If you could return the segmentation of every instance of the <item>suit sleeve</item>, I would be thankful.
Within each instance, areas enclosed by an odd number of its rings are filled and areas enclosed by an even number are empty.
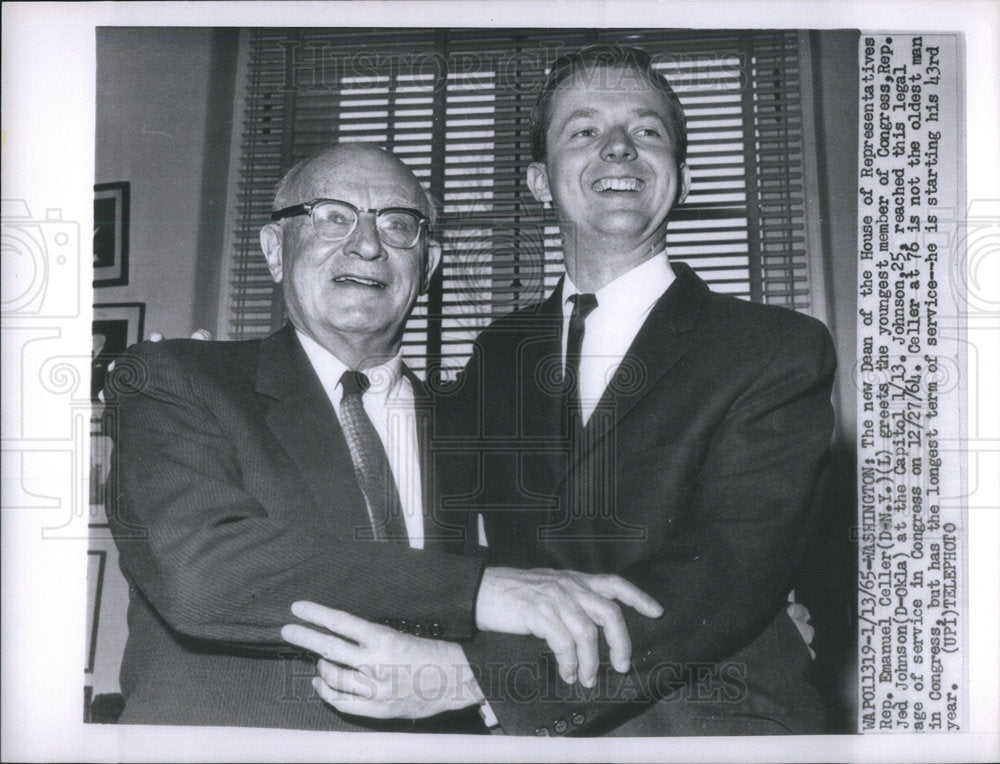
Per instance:
[[[666,539],[653,539],[651,553],[629,566],[600,571],[618,573],[652,595],[666,609],[661,619],[649,620],[623,607],[633,645],[633,670],[626,676],[602,669],[596,689],[570,688],[558,679],[554,660],[538,640],[482,632],[465,649],[471,663],[484,671],[483,688],[504,730],[510,734],[591,734],[614,725],[611,720],[635,710],[635,703],[662,697],[692,679],[691,666],[721,661],[747,646],[780,613],[819,508],[818,488],[828,455],[833,418],[830,396],[835,365],[832,343],[824,326],[811,322],[775,339],[774,351],[736,399],[711,438],[684,511],[685,526]],[[656,511],[657,496],[645,493],[649,511]]]
[[[347,542],[318,519],[299,521],[304,513],[270,511],[245,488],[244,472],[254,466],[238,458],[232,436],[220,422],[212,405],[195,394],[188,368],[168,349],[144,344],[131,349],[129,361],[120,363],[109,385],[109,407],[117,410],[111,496],[118,496],[109,518],[126,577],[174,631],[187,637],[267,650],[282,645],[279,627],[294,620],[288,608],[296,600],[311,600],[377,621],[390,617],[436,626],[433,636],[450,639],[466,638],[473,632],[475,594],[482,566],[476,559],[385,543]],[[142,376],[141,385],[129,375]]]

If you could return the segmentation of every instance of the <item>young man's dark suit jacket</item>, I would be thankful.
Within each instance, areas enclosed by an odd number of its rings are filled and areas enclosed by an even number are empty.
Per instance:
[[[447,552],[463,552],[461,541],[428,541],[428,550],[355,538],[371,527],[348,448],[331,405],[290,325],[263,341],[213,343],[182,340],[139,344],[120,359],[108,385],[109,407],[117,409],[114,460],[117,500],[109,511],[124,573],[130,584],[129,637],[120,677],[126,701],[123,723],[230,725],[325,729],[394,729],[397,725],[344,718],[320,700],[310,685],[316,662],[280,640],[279,627],[293,620],[288,607],[298,599],[311,600],[428,636],[456,640],[472,635],[474,603],[482,562]],[[413,382],[422,409],[420,384]]]
[[[451,413],[436,458],[449,472],[447,509],[483,513],[491,565],[562,568],[621,574],[661,602],[666,613],[654,622],[625,609],[633,646],[633,673],[622,676],[608,669],[595,692],[568,692],[536,639],[483,633],[465,648],[472,663],[483,669],[482,685],[506,732],[517,734],[741,734],[816,730],[821,724],[817,699],[806,678],[810,662],[806,645],[783,609],[818,508],[818,490],[834,422],[830,399],[835,362],[829,333],[819,322],[794,312],[713,294],[687,265],[673,264],[676,280],[654,307],[570,456],[560,375],[561,288],[545,303],[496,321],[480,336],[460,388],[446,405]]]

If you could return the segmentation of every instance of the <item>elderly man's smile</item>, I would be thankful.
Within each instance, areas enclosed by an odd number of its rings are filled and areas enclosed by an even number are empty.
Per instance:
[[[348,285],[353,285],[370,288],[383,289],[387,286],[384,282],[371,278],[353,274],[341,274],[333,278],[334,283]]]

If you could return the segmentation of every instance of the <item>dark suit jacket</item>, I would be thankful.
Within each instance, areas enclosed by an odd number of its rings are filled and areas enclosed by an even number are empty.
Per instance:
[[[457,641],[473,633],[475,596],[482,565],[477,558],[460,556],[462,542],[437,539],[430,528],[427,551],[358,539],[370,528],[367,513],[337,417],[291,326],[262,341],[211,343],[183,340],[139,344],[119,360],[108,386],[109,407],[117,414],[110,518],[124,573],[130,584],[129,637],[120,676],[126,703],[122,723],[142,723],[265,726],[313,729],[392,729],[393,725],[342,717],[318,698],[310,685],[316,662],[280,640],[279,627],[293,620],[288,607],[301,598],[346,610],[370,620],[407,624],[410,631]]]
[[[568,690],[538,639],[479,633],[465,649],[482,674],[481,683],[506,732],[517,734],[739,734],[818,730],[821,724],[817,698],[807,682],[808,650],[783,608],[818,508],[818,487],[827,456],[833,421],[830,395],[835,363],[828,331],[817,321],[794,312],[713,294],[686,265],[673,265],[677,279],[652,310],[582,434],[570,449],[560,381],[561,288],[545,303],[497,320],[479,338],[462,382],[446,405],[452,415],[441,432],[438,460],[449,471],[446,511],[483,513],[491,565],[538,566],[620,574],[654,596],[666,610],[655,622],[624,607],[633,644],[634,672],[623,676],[608,668],[595,691]]]

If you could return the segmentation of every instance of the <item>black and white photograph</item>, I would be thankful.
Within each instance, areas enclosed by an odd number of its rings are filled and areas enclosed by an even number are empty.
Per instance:
[[[632,12],[613,25],[596,4],[539,4],[539,23],[455,1],[390,18],[370,3],[265,4],[247,19],[224,12],[178,26],[162,13],[97,13],[80,43],[93,82],[72,103],[92,115],[90,147],[73,171],[92,192],[93,283],[80,271],[81,317],[91,328],[89,373],[57,371],[84,362],[84,328],[70,330],[57,351],[49,320],[4,309],[4,334],[25,349],[4,386],[24,401],[58,399],[71,415],[66,426],[5,417],[5,470],[20,477],[4,494],[5,541],[52,526],[80,529],[58,549],[79,602],[59,617],[81,635],[75,661],[59,656],[60,707],[86,760],[101,760],[111,743],[129,759],[249,757],[262,746],[288,760],[861,760],[866,744],[896,746],[883,760],[989,759],[999,740],[983,675],[996,677],[995,560],[981,551],[996,529],[988,391],[997,379],[988,344],[998,314],[987,286],[1000,208],[966,153],[983,135],[969,126],[982,36],[962,25],[868,22],[858,13],[781,16],[777,2],[763,15],[674,16],[664,4],[607,3]],[[47,477],[64,467],[73,477],[57,496]],[[26,195],[4,173],[4,199]],[[5,166],[20,133],[5,131]],[[13,752],[44,758],[25,738]]]
[[[154,305],[219,319],[210,329],[224,344],[176,338],[133,348],[104,387],[116,447],[108,519],[148,529],[148,539],[121,538],[118,548],[131,593],[131,625],[121,672],[125,723],[484,733],[491,727],[516,735],[712,735],[852,732],[854,650],[853,442],[835,435],[835,347],[853,348],[854,259],[856,224],[854,133],[836,134],[840,120],[857,109],[857,31],[426,29],[197,29],[109,27],[97,29],[98,114],[97,169],[101,180],[106,144],[141,188],[163,173],[166,135],[223,92],[243,108],[205,110],[203,134],[240,140],[170,159],[192,167],[227,156],[240,180],[224,216],[183,217],[170,209],[207,196],[161,185],[148,219],[136,194],[134,229],[170,220],[173,236],[140,247],[176,274],[135,295]],[[356,454],[346,383],[336,369],[385,378],[381,396],[375,456]],[[383,651],[344,657],[330,618],[358,618],[356,640],[393,640]],[[428,423],[410,422],[409,399],[429,394]],[[592,317],[579,319],[569,292],[590,293]],[[173,248],[183,238],[221,245],[210,252]],[[213,273],[195,267],[213,257],[218,290],[195,287]],[[377,457],[389,472],[370,479],[359,466]],[[152,118],[158,108],[170,122],[155,133],[139,129]],[[205,169],[169,181],[204,184]],[[839,300],[845,335],[833,340]],[[199,91],[190,71],[201,54]],[[361,241],[370,218],[377,238]],[[368,663],[392,668],[370,677]]]

